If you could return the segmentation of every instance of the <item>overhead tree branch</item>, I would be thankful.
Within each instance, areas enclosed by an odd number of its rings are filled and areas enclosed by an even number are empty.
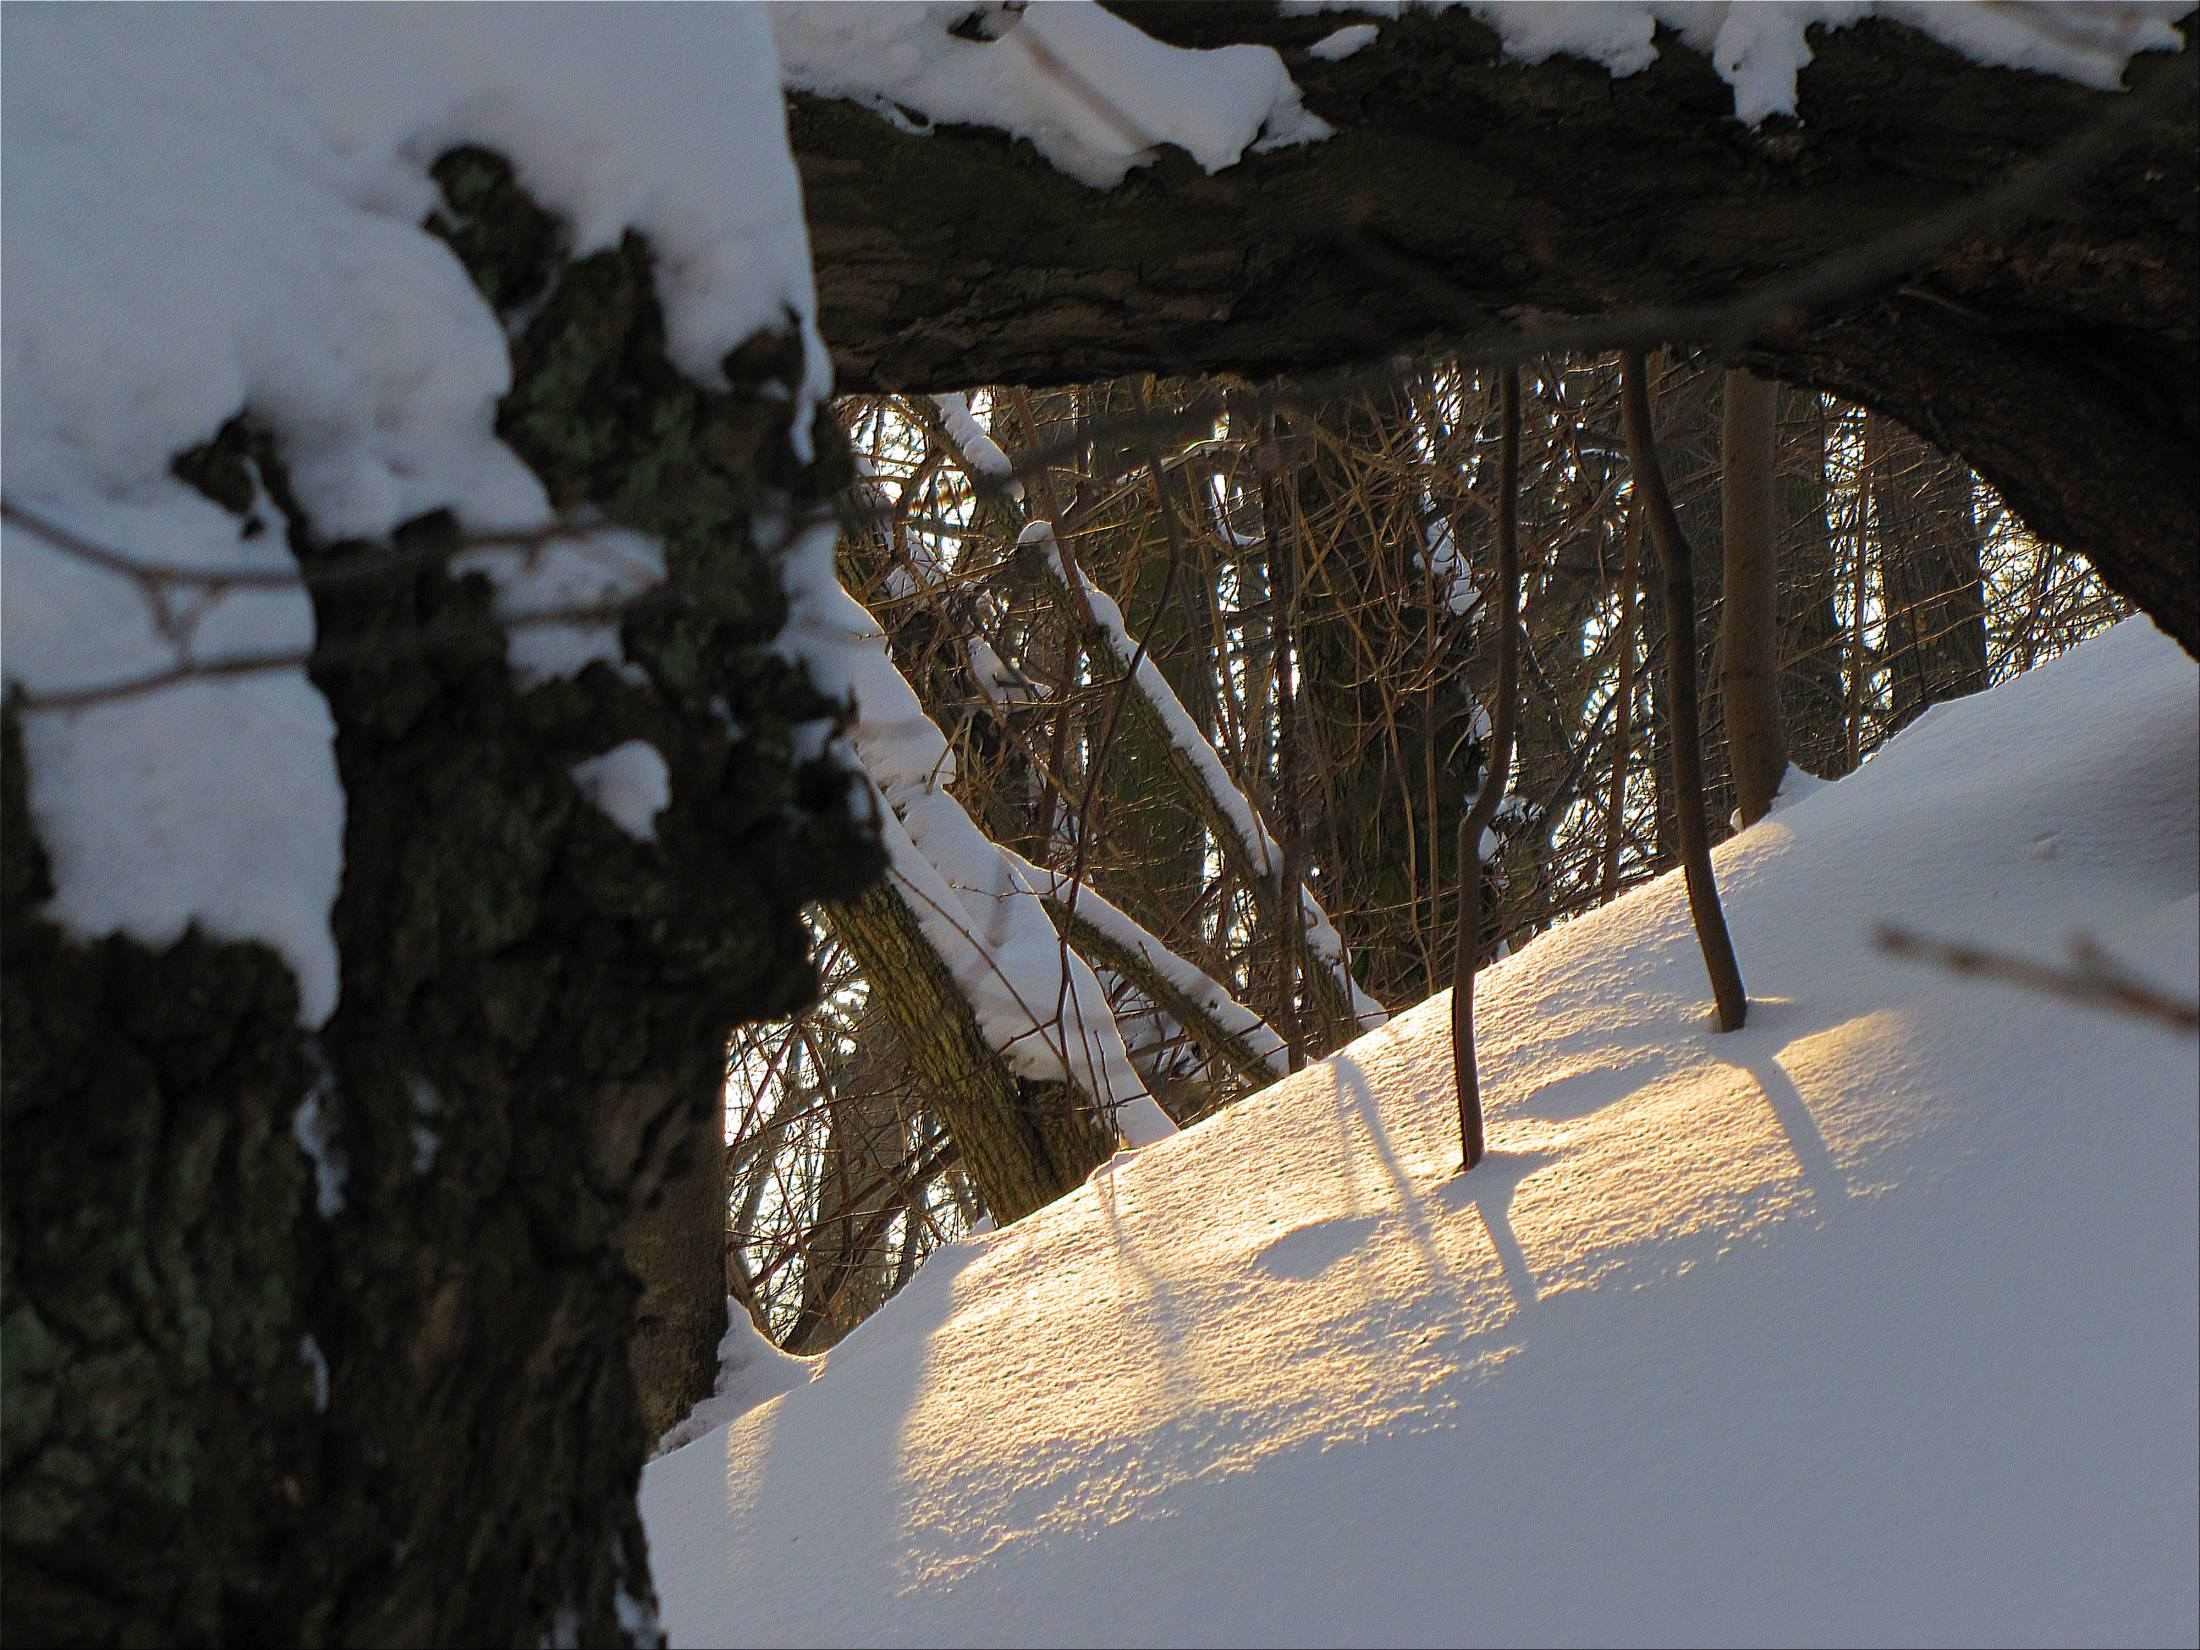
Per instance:
[[[1801,80],[1801,119],[1744,128],[1707,60],[1668,41],[1654,67],[1623,80],[1569,58],[1529,67],[1501,60],[1495,35],[1459,10],[1387,21],[1372,46],[1331,64],[1301,50],[1339,21],[1229,6],[1116,8],[1180,45],[1259,40],[1282,48],[1310,108],[1338,128],[1328,141],[1254,156],[1210,177],[1173,151],[1110,192],[1085,188],[1001,134],[948,127],[915,137],[852,105],[796,96],[790,114],[816,249],[824,325],[847,387],[1063,382],[1143,369],[1300,375],[1441,347],[1493,361],[1532,348],[1708,344],[1723,361],[1840,393],[1890,414],[1972,463],[2043,536],[2085,552],[2110,582],[2200,652],[2200,583],[2189,576],[2190,546],[2200,534],[2200,145],[2192,52],[2135,59],[2122,97],[2027,73],[1981,68],[1902,26],[1876,21],[1817,37]]]

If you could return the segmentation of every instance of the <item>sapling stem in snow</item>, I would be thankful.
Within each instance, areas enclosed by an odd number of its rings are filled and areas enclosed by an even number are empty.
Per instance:
[[[1666,649],[1669,686],[1666,709],[1674,779],[1676,826],[1690,909],[1713,990],[1720,1031],[1739,1030],[1746,1018],[1746,995],[1720,903],[1711,860],[1704,803],[1697,674],[1696,608],[1691,551],[1671,502],[1655,447],[1643,353],[1629,349],[1622,356],[1622,403],[1624,428],[1635,482],[1664,571],[1668,631]]]
[[[1621,606],[1616,647],[1620,671],[1614,697],[1618,714],[1612,742],[1613,753],[1600,880],[1600,902],[1607,902],[1616,895],[1619,878],[1619,860],[1631,743],[1631,723],[1635,686],[1636,614],[1640,575],[1640,552],[1644,526],[1640,495],[1631,500],[1626,516],[1624,558],[1620,581]]]
[[[1479,949],[1481,878],[1480,839],[1492,819],[1509,780],[1517,698],[1519,585],[1518,500],[1520,441],[1519,369],[1510,365],[1502,379],[1500,472],[1497,523],[1498,581],[1500,596],[1497,701],[1490,747],[1481,784],[1459,827],[1458,853],[1461,881],[1452,996],[1453,1051],[1462,1145],[1462,1173],[1473,1170],[1485,1154],[1485,1129],[1474,1047],[1473,984]]]

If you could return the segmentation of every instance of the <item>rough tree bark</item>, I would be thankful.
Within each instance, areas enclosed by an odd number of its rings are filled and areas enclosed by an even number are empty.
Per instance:
[[[729,361],[730,394],[701,392],[670,367],[641,242],[567,263],[556,230],[486,156],[443,167],[452,245],[514,329],[514,385],[498,426],[567,507],[588,506],[667,542],[670,595],[624,627],[647,685],[605,669],[526,691],[512,683],[484,583],[439,571],[318,594],[316,681],[333,706],[347,806],[339,1011],[317,1037],[298,1028],[293,982],[270,950],[190,933],[171,947],[75,942],[38,914],[48,886],[13,708],[0,717],[0,1017],[4,1017],[0,1437],[8,1641],[618,1642],[650,1592],[633,1494],[647,1441],[625,1343],[635,1292],[620,1246],[636,1213],[711,1164],[725,1027],[795,1006],[812,988],[800,903],[856,895],[880,865],[828,763],[797,761],[793,725],[828,708],[767,645],[782,625],[777,546],[752,526],[767,501],[820,506],[843,477],[794,465],[786,437],[793,340],[764,338]],[[1977,69],[1893,25],[1869,24],[1825,38],[1802,80],[1807,125],[1741,130],[1709,65],[1679,50],[1625,82],[1569,61],[1521,69],[1466,15],[1407,16],[1341,64],[1302,53],[1338,21],[1230,6],[1139,9],[1148,28],[1193,43],[1274,40],[1338,137],[1205,177],[1180,155],[1097,195],[992,133],[905,134],[857,107],[798,100],[792,116],[843,388],[1066,382],[1137,370],[1309,371],[1486,333],[1641,345],[1713,322],[1555,332],[1547,324],[1655,305],[1709,306],[1965,201],[2120,106],[2063,82]],[[2189,648],[2199,650],[2199,164],[2189,53],[2134,65],[2136,86],[2176,82],[2112,165],[1722,347],[1725,358],[1885,410],[1975,466],[2041,534],[2079,550]],[[630,736],[656,742],[673,774],[654,849],[628,840],[578,797],[568,767]],[[282,486],[282,431],[245,418],[207,438],[191,469],[219,499]],[[328,1219],[292,1128],[311,1091],[348,1170]],[[444,639],[360,663],[359,649],[434,618]],[[360,548],[323,544],[293,503],[286,526],[305,559]],[[414,1170],[422,1122],[438,1129],[429,1173]],[[406,542],[442,543],[449,523],[424,518]]]
[[[1719,351],[1723,363],[1832,391],[1890,413],[1975,467],[2037,532],[2079,551],[2189,650],[2200,653],[2200,589],[2190,551],[2200,528],[2200,154],[2192,51],[2137,59],[2122,97],[2023,72],[1982,69],[1898,25],[1874,21],[1818,37],[1799,86],[1804,120],[1744,129],[1708,61],[1674,45],[1647,71],[1623,80],[1567,58],[1528,68],[1500,61],[1495,35],[1461,11],[1403,16],[1342,63],[1303,52],[1341,17],[1279,18],[1265,5],[1116,6],[1152,32],[1186,45],[1258,40],[1281,47],[1310,107],[1339,128],[1329,141],[1255,156],[1211,177],[1174,152],[1108,194],[1085,189],[999,134],[946,127],[917,138],[854,106],[795,98],[791,122],[808,202],[825,325],[846,387],[1055,382],[1137,370],[1227,369],[1255,376],[1349,365],[1448,340],[1514,337],[1533,345],[1704,342],[1701,317],[1623,329],[1593,318],[1719,304],[1955,208],[2108,119],[2132,124],[2116,157],[1924,255],[1861,271],[1836,299],[1793,308]]]
[[[1084,1091],[1066,1082],[1037,1082],[1018,1076],[991,1042],[900,889],[891,881],[879,883],[854,900],[827,905],[824,915],[872,982],[878,1006],[898,1030],[911,1068],[948,1129],[998,1226],[1007,1225],[1074,1189],[1116,1149],[1115,1131]],[[1054,1009],[1052,1000],[1031,1006],[1041,1016]]]
[[[799,339],[762,335],[729,359],[730,393],[703,392],[668,363],[647,248],[639,239],[577,261],[492,155],[447,155],[440,229],[499,312],[524,315],[498,428],[566,511],[590,507],[665,542],[670,582],[621,627],[641,679],[604,667],[528,689],[513,681],[486,581],[429,561],[403,577],[317,588],[315,681],[332,706],[347,806],[344,877],[333,921],[343,969],[339,1009],[316,1035],[299,1027],[294,982],[270,949],[189,932],[172,947],[74,941],[37,912],[50,884],[11,706],[0,825],[4,1124],[4,1626],[8,1643],[612,1643],[647,1637],[651,1591],[634,1494],[649,1442],[634,1377],[695,1380],[693,1310],[628,1365],[636,1286],[621,1254],[632,1223],[718,1183],[724,1035],[738,1018],[790,1011],[815,989],[800,904],[862,885],[882,861],[846,805],[841,771],[795,758],[794,724],[834,711],[770,645],[784,623],[778,540],[753,526],[767,500],[819,507],[836,475],[794,461],[782,383],[799,374]],[[303,562],[371,547],[323,543],[284,485],[283,434],[247,411],[178,466],[212,498],[240,508],[265,484]],[[628,838],[579,794],[569,766],[634,736],[666,755],[673,792],[652,846]],[[294,1131],[310,1094],[342,1184],[322,1186]],[[456,541],[447,517],[425,517],[397,535],[409,549]],[[695,1296],[723,1314],[715,1248]]]

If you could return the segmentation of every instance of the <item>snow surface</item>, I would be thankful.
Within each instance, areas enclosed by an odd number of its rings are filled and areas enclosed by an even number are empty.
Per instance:
[[[729,1326],[717,1350],[717,1372],[713,1392],[663,1435],[656,1449],[660,1455],[681,1447],[712,1432],[769,1399],[807,1383],[823,1371],[824,1357],[805,1357],[782,1351],[758,1330],[745,1308],[730,1296],[726,1299]]]
[[[1210,174],[1236,163],[1247,150],[1315,140],[1330,129],[1300,106],[1298,91],[1275,51],[1260,45],[1232,45],[1205,51],[1169,46],[1087,0],[1057,0],[1018,11],[961,0],[855,0],[819,5],[797,1],[770,7],[786,83],[792,89],[864,102],[915,131],[911,113],[928,122],[984,124],[1029,139],[1056,167],[1094,187],[1110,187],[1168,143],[1185,150]],[[985,17],[996,38],[960,39],[948,29],[975,13]]]
[[[1813,25],[1834,31],[1874,16],[1906,24],[1982,65],[2037,70],[2103,89],[2117,88],[2131,56],[2142,50],[2181,50],[2182,39],[2171,24],[2191,8],[2186,0],[1997,0],[1993,3],[1945,0],[1758,0],[1738,5],[1719,0],[1660,0],[1650,4],[1607,0],[1552,5],[1546,0],[1280,0],[1287,15],[1342,11],[1394,18],[1407,9],[1443,10],[1457,3],[1499,35],[1506,57],[1531,65],[1561,54],[1586,58],[1621,78],[1640,72],[1656,60],[1655,30],[1673,29],[1684,46],[1707,56],[1734,94],[1735,117],[1754,127],[1772,114],[1797,115],[1797,74],[1813,57],[1806,35]]]
[[[570,774],[581,793],[625,834],[642,842],[655,842],[655,818],[671,801],[670,773],[662,753],[648,741],[636,737],[571,767]]]
[[[717,382],[722,354],[761,328],[801,324],[807,349],[804,382],[783,387],[804,414],[829,382],[768,19],[753,7],[514,6],[13,6],[7,9],[0,142],[4,156],[4,443],[7,496],[108,547],[170,563],[282,573],[292,564],[271,508],[257,537],[169,474],[169,461],[247,410],[276,430],[296,493],[324,537],[379,537],[421,512],[448,507],[471,530],[535,528],[550,516],[543,489],[493,434],[494,407],[509,378],[504,332],[445,245],[418,227],[438,197],[426,167],[448,147],[472,141],[505,153],[535,197],[570,221],[576,253],[611,245],[631,226],[651,236],[673,359],[700,380]],[[324,1022],[340,990],[329,914],[340,880],[344,810],[327,707],[300,669],[287,667],[23,717],[33,811],[54,865],[53,917],[85,939],[120,931],[159,947],[195,921],[219,938],[267,940],[297,973],[304,1022]],[[167,593],[196,623],[161,620],[135,581],[95,569],[10,524],[3,539],[5,671],[34,693],[86,688],[200,659],[311,648],[312,612],[298,589]],[[514,661],[524,678],[563,668],[574,638],[521,630]],[[595,578],[558,555],[496,559],[492,574]]]
[[[1745,1030],[1717,1036],[1677,874],[1546,936],[1486,974],[1477,995],[1492,1157],[1459,1178],[1443,996],[1000,1233],[943,1250],[807,1382],[648,1467],[642,1492],[657,1581],[675,1643],[2188,1642],[2200,1616],[2200,1045],[2151,1025],[1886,959],[1864,937],[1881,918],[2039,955],[2077,927],[2167,989],[2200,990],[2200,674],[2142,619],[1998,690],[1936,711],[1850,778],[1794,796],[1716,855],[1753,1007]]]

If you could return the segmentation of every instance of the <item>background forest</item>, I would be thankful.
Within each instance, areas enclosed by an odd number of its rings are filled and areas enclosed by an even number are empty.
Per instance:
[[[1320,401],[1203,380],[1116,381],[1057,391],[843,399],[836,407],[862,479],[845,495],[839,576],[877,619],[894,662],[953,751],[953,793],[991,839],[1044,870],[1049,915],[1096,970],[1138,1075],[1179,1124],[1197,1119],[1358,1035],[1354,1010],[1295,933],[1129,674],[1117,637],[1144,652],[1280,850],[1279,879],[1302,884],[1344,940],[1352,985],[1393,1013],[1448,984],[1458,913],[1457,827],[1482,778],[1496,665],[1491,591],[1498,376],[1455,362],[1375,375]],[[1698,554],[1704,745],[1714,842],[1732,832],[1718,554],[1727,471],[1771,452],[1781,732],[1796,769],[1839,778],[1936,704],[1982,690],[2063,652],[2130,611],[2078,558],[2028,532],[1969,469],[1884,415],[1667,354],[1653,359],[1655,424],[1676,507]],[[931,1250],[997,1213],[955,1127],[984,1128],[956,1091],[997,1051],[930,1035],[960,1009],[921,944],[894,944],[891,891],[819,915],[823,1000],[810,1014],[740,1032],[728,1062],[728,1289],[776,1344],[806,1354],[828,1348],[903,1285]],[[1677,864],[1663,715],[1665,616],[1621,437],[1618,358],[1549,356],[1523,372],[1523,689],[1511,783],[1483,840],[1482,947],[1498,956]],[[1122,628],[1105,629],[1017,542],[1031,520],[1052,520],[1070,561],[1121,609]],[[1026,985],[1027,1035],[1059,1041],[1060,992],[1043,965]],[[1203,1015],[1180,983],[1195,976],[1221,989],[1235,1014]],[[1136,927],[1092,923],[1103,902]]]

